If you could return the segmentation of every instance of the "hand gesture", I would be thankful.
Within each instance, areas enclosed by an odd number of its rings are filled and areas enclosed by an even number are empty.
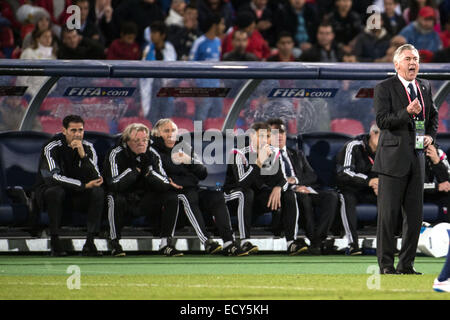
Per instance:
[[[288,183],[293,185],[294,184],[296,183],[296,179],[293,177],[289,177],[287,180]]]
[[[438,190],[442,192],[449,192],[450,190],[450,183],[447,181],[443,182],[438,185]]]
[[[88,182],[85,186],[86,189],[90,189],[91,188],[100,186],[103,182],[103,178],[101,177],[97,178],[99,179],[92,180]]]
[[[296,192],[303,193],[307,194],[310,193],[310,192],[306,186],[297,186],[295,189]]]
[[[426,152],[426,156],[429,157],[433,164],[438,164],[440,160],[436,147],[434,145],[430,144],[431,145],[428,145],[425,151]]]
[[[269,158],[272,152],[270,145],[266,144],[258,150],[257,164],[261,167],[264,162]]]
[[[281,207],[281,187],[277,186],[278,187],[274,187],[269,197],[268,204],[267,202],[267,207],[271,209],[272,210],[276,210]]]
[[[419,101],[416,97],[407,107],[407,110],[408,114],[412,115],[419,114],[421,112],[422,108],[420,105]]]
[[[170,185],[176,189],[183,189],[183,187],[179,185],[178,186],[175,182],[174,184],[173,180],[170,178],[169,177]]]
[[[182,151],[180,150],[181,151],[172,153],[172,161],[176,164],[190,164],[191,162],[191,157]]]
[[[378,196],[378,188],[379,178],[373,178],[369,180],[369,188],[370,186],[373,190],[376,196]]]
[[[77,150],[80,157],[80,158],[84,158],[86,154],[83,145],[82,140],[75,139],[70,143],[70,147]]]

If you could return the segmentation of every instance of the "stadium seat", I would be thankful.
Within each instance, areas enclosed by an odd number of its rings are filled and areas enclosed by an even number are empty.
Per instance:
[[[439,120],[438,133],[444,133],[448,132],[446,125],[446,122],[444,120],[440,119]]]
[[[40,111],[47,114],[53,114],[58,111],[64,111],[71,107],[72,103],[70,99],[62,97],[46,97],[42,103],[40,107]]]
[[[194,125],[193,120],[189,119],[190,118],[176,117],[172,117],[171,119],[178,127],[178,129],[184,129],[190,132],[193,132],[194,130]]]
[[[223,102],[222,116],[226,117],[235,99],[233,98],[225,98],[224,97]]]
[[[103,165],[104,159],[106,155],[110,148],[111,148],[115,145],[119,138],[119,136],[109,134],[109,133],[90,131],[85,131],[84,139],[92,143],[97,154],[98,160],[98,165],[101,172]]]
[[[16,47],[12,52],[11,57],[11,59],[20,59],[20,56],[22,52],[22,49],[20,47]]]
[[[107,133],[111,132],[108,124],[106,120],[102,118],[86,118],[88,119],[84,119],[85,124],[83,128],[87,131],[94,131]]]
[[[333,119],[330,124],[331,131],[334,132],[343,133],[353,135],[357,135],[361,134],[365,132],[363,124],[358,120],[346,118],[339,118],[337,119]]]
[[[47,116],[41,116],[39,119],[41,123],[43,132],[54,134],[62,131],[62,121],[61,119]]]
[[[303,150],[309,162],[318,176],[318,180],[322,187],[327,188],[335,186],[335,157],[346,142],[350,141],[353,137],[349,135],[341,133],[325,132],[318,132],[316,133],[307,133],[298,135],[298,146],[300,150]]]
[[[225,118],[207,118],[203,123],[203,130],[214,129],[216,129],[221,130],[224,122],[225,120]]]
[[[446,132],[444,133],[438,133],[436,137],[436,142],[443,151],[448,155],[450,155],[450,133]]]
[[[141,123],[147,126],[150,130],[152,129],[152,125],[150,121],[148,119],[139,117],[124,117],[119,120],[118,127],[118,131],[121,132],[130,124],[133,123]]]
[[[0,222],[0,226],[25,226],[26,221],[29,213],[26,205],[14,202],[7,196],[6,189],[9,187],[21,186],[25,191],[29,191],[35,182],[41,150],[42,146],[48,141],[51,135],[42,132],[26,131],[12,131],[0,133],[0,185],[1,189]]]

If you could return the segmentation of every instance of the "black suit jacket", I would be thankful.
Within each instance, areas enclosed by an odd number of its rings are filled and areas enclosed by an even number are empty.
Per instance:
[[[317,176],[313,169],[307,160],[303,152],[294,150],[290,148],[286,148],[289,159],[293,167],[295,174],[296,179],[297,177],[297,184],[307,186],[316,187],[318,186],[317,181]]]
[[[374,95],[374,105],[376,116],[376,122],[381,131],[374,163],[373,171],[382,174],[398,177],[405,176],[408,172],[410,167],[409,165],[415,156],[415,130],[413,118],[407,113],[406,107],[410,104],[404,87],[397,75],[379,83],[375,88]],[[420,89],[422,93],[425,106],[425,134],[431,136],[435,141],[438,125],[438,112],[432,100],[432,95],[430,85],[427,80],[417,79]],[[420,102],[420,95],[418,92],[418,98]]]

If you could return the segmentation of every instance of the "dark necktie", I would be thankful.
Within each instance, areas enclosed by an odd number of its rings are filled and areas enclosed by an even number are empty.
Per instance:
[[[408,86],[410,92],[410,96],[411,102],[417,97],[415,89],[413,84],[411,82]],[[418,120],[423,120],[423,113],[421,112],[415,116],[415,119]],[[420,100],[419,103],[420,105]]]
[[[291,171],[291,166],[289,161],[288,156],[285,150],[281,149],[281,153],[283,158],[283,162],[285,163],[285,171],[287,178],[292,177],[294,176],[292,170]]]
[[[415,99],[416,99],[417,96],[413,85],[411,82],[408,86],[410,93],[411,102]]]

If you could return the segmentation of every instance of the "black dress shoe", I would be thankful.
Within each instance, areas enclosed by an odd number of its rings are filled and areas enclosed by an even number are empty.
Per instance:
[[[384,267],[386,268],[381,268],[380,270],[380,274],[397,274],[396,269],[395,271],[394,267]]]
[[[401,269],[397,269],[397,274],[401,274],[414,275],[422,275],[423,273],[416,271],[412,266],[411,268]]]

